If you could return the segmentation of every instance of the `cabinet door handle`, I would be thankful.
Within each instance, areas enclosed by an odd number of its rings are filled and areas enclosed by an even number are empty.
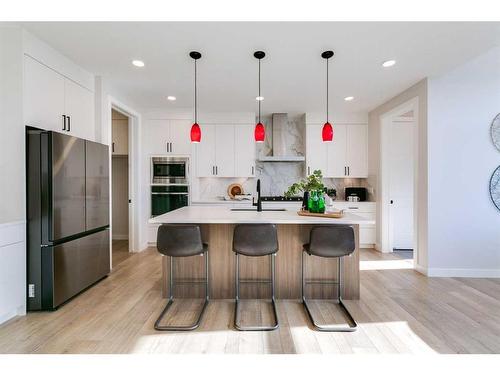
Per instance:
[[[212,169],[212,175],[215,175],[215,166],[213,166]]]
[[[115,144],[116,143],[112,142],[112,151],[114,154],[115,150]]]
[[[310,168],[308,165],[307,170],[307,174],[310,175]]]
[[[347,169],[347,173],[349,177],[350,175],[350,168],[348,165]]]
[[[215,166],[216,175],[218,175],[218,166]]]
[[[67,116],[68,124],[67,129],[68,133],[71,129],[71,117],[69,116]]]
[[[344,170],[344,175],[347,176],[347,168],[345,165]]]
[[[254,166],[252,166],[251,169],[251,174],[253,177],[254,173]]]
[[[170,152],[173,152],[173,144],[174,143],[170,142]]]
[[[169,142],[166,142],[166,151],[168,154],[169,150]]]
[[[65,131],[66,129],[66,115],[62,115],[63,123],[63,125],[62,130]]]

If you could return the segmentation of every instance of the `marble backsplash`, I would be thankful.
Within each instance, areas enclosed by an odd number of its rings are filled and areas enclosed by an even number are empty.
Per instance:
[[[256,161],[256,178],[198,178],[198,196],[195,200],[213,200],[221,196],[226,196],[228,186],[233,183],[241,183],[245,193],[256,194],[256,180],[261,179],[261,193],[265,196],[276,196],[283,195],[290,185],[305,177],[305,162],[262,162]],[[305,115],[291,116],[289,115],[285,137],[291,155],[305,155]],[[368,200],[373,200],[373,193],[366,179],[344,178],[325,178],[324,182],[327,187],[337,189],[337,200],[345,200],[344,187],[368,187]],[[266,139],[264,143],[255,145],[257,157],[272,155],[272,116],[261,118],[266,128]]]

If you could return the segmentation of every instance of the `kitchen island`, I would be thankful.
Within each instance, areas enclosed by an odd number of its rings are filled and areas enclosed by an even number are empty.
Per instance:
[[[279,248],[276,258],[276,297],[282,299],[299,299],[301,295],[301,268],[302,244],[309,242],[309,233],[312,226],[324,224],[348,225],[354,228],[356,248],[352,255],[344,258],[343,299],[359,299],[359,224],[373,224],[373,221],[347,212],[341,219],[299,216],[296,210],[266,211],[260,212],[250,210],[244,211],[218,206],[187,206],[150,219],[149,224],[200,224],[203,241],[209,245],[210,297],[216,299],[227,299],[234,298],[234,290],[235,256],[232,250],[233,227],[238,224],[255,224],[270,223],[277,224]],[[336,259],[320,258],[307,256],[305,262],[305,270],[307,277],[318,281],[336,278]],[[268,279],[270,269],[268,257],[241,257],[240,266],[241,279]],[[174,271],[176,279],[203,278],[204,270],[202,257],[191,257],[187,258],[176,258],[174,262]],[[269,285],[262,284],[241,284],[241,295],[245,298],[264,298],[270,294]],[[307,295],[311,298],[336,298],[333,285],[314,284],[307,287]],[[178,285],[175,291],[175,296],[190,297],[203,296],[203,286],[198,287]],[[169,268],[166,256],[163,260],[162,275],[162,289],[165,297],[168,291]]]

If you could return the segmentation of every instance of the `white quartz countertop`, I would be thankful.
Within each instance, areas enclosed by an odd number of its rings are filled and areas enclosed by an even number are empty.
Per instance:
[[[260,223],[287,224],[348,224],[346,225],[359,224],[366,225],[375,224],[374,220],[364,218],[360,216],[350,213],[345,213],[343,218],[338,219],[332,218],[315,217],[299,216],[296,209],[287,209],[284,211],[265,211],[261,212],[253,211],[233,211],[228,207],[203,205],[205,206],[186,206],[159,216],[149,219],[150,224],[176,223],[181,224],[238,224],[249,223],[253,224]]]

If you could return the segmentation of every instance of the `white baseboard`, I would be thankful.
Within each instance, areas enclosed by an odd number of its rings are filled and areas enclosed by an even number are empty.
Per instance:
[[[451,277],[474,278],[500,278],[500,269],[466,269],[444,268],[428,268],[427,271],[427,277]]]

